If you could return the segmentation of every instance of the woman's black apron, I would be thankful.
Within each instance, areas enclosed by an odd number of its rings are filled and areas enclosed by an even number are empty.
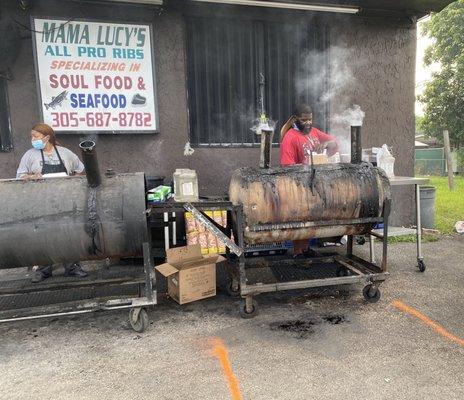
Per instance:
[[[45,161],[43,150],[41,150],[41,154],[43,163],[41,174],[44,175],[44,174],[57,173],[65,172],[66,174],[68,173],[66,168],[58,151],[56,147],[54,147],[54,151],[55,150],[57,155],[60,162],[59,164],[55,165],[50,164],[46,164]]]

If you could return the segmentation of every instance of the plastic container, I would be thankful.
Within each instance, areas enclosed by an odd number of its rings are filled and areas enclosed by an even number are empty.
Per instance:
[[[391,154],[386,145],[383,145],[382,147],[377,154],[377,167],[381,168],[385,171],[387,176],[390,178],[394,177],[394,165],[395,159]]]
[[[198,180],[197,175],[195,170],[185,169],[177,169],[173,175],[174,185],[174,200],[181,202],[194,202],[199,200],[198,189]]]

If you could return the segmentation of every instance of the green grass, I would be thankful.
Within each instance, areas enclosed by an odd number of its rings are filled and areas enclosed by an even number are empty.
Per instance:
[[[464,177],[455,177],[455,191],[450,191],[448,187],[448,177],[434,177],[430,177],[430,185],[437,187],[436,198],[435,225],[436,229],[445,234],[455,233],[455,229],[454,226],[457,221],[464,220]]]
[[[389,244],[402,243],[415,243],[416,241],[416,235],[405,235],[403,236],[390,237],[388,238],[388,242]],[[435,242],[439,240],[439,236],[430,234],[423,234],[422,237],[421,243]]]

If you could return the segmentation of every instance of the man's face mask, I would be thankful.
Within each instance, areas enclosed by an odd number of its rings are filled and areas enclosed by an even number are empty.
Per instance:
[[[312,114],[303,114],[298,117],[297,116],[296,124],[299,130],[305,134],[309,134],[311,130],[312,126]]]

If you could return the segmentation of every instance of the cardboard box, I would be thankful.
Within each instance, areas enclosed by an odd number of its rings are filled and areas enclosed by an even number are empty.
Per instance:
[[[181,305],[187,303],[206,298],[216,296],[216,264],[226,259],[219,255],[202,255],[200,245],[197,245],[173,248],[167,250],[167,262],[156,267],[157,271],[167,278],[169,296]]]

